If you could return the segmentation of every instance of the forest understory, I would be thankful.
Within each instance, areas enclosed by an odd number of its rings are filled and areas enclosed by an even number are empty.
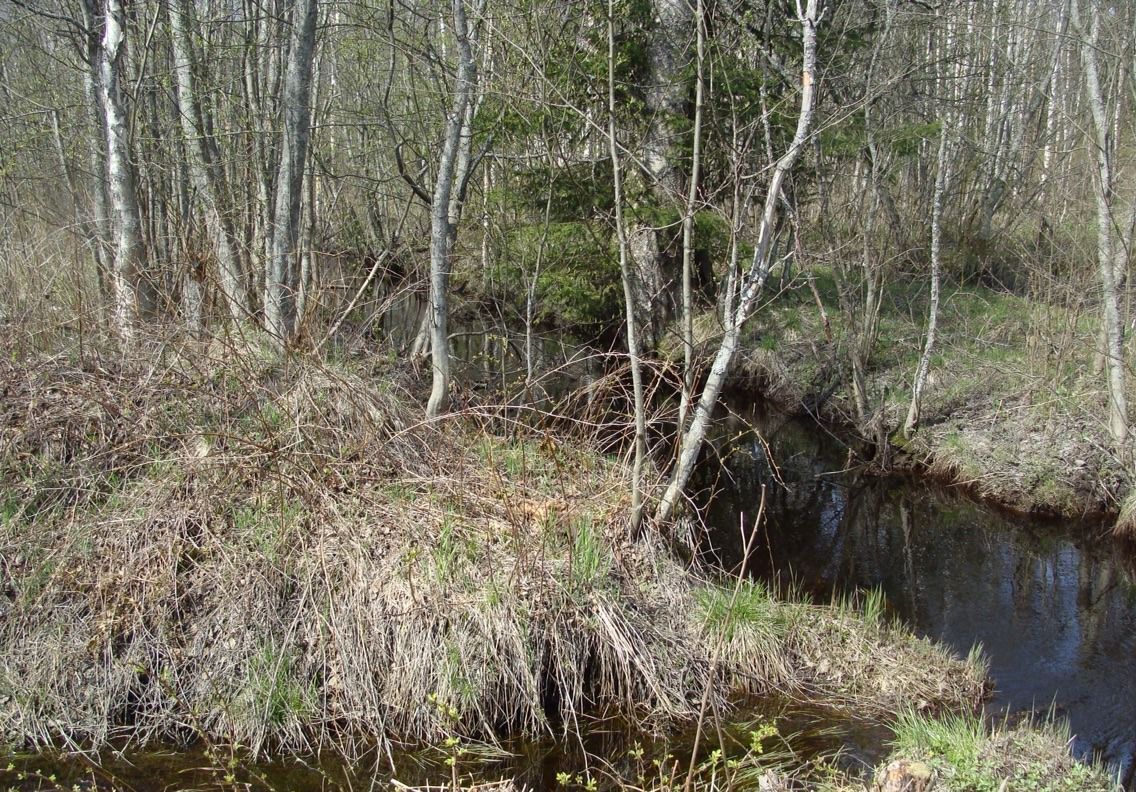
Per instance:
[[[491,743],[508,736],[570,735],[587,714],[614,709],[649,734],[728,711],[739,695],[771,694],[828,708],[835,716],[891,720],[899,713],[928,730],[935,714],[958,718],[954,727],[987,732],[973,716],[987,685],[979,657],[961,660],[885,619],[869,605],[818,605],[776,598],[755,582],[718,583],[720,572],[682,564],[663,538],[627,539],[627,465],[598,451],[593,439],[510,430],[475,409],[423,423],[414,372],[374,356],[333,363],[192,343],[168,347],[151,357],[5,355],[0,420],[4,501],[0,528],[0,731],[11,748],[105,749],[113,745],[213,744],[243,746],[253,757],[330,751],[350,758],[382,745]],[[761,764],[761,741],[731,768],[773,772],[785,789],[821,784],[813,770]],[[1101,772],[1059,759],[1067,749],[1054,737],[1037,737],[1067,776],[1109,786]],[[702,789],[721,788],[727,765],[715,782],[708,754],[692,773]],[[906,755],[934,760],[935,744],[912,743]],[[829,788],[854,788],[852,778],[827,768]]]
[[[508,738],[584,743],[582,721],[614,712],[638,735],[696,730],[689,752],[589,757],[555,784],[574,789],[678,790],[1107,790],[1119,779],[1070,757],[1070,736],[1050,722],[992,723],[980,708],[991,685],[978,648],[962,659],[884,617],[879,595],[826,604],[776,596],[742,573],[695,564],[691,481],[716,433],[727,386],[851,429],[847,466],[919,472],[1019,513],[1097,519],[1136,539],[1131,253],[1136,239],[1136,5],[1095,0],[774,0],[608,0],[604,3],[528,0],[0,0],[0,676],[0,746],[32,764],[0,771],[0,785],[24,792],[61,786],[34,752],[207,745],[247,757],[379,756],[393,785],[402,748],[429,745],[444,756],[435,787],[520,789],[527,782],[478,763]],[[891,753],[851,768],[838,757],[770,759],[785,723],[730,723],[737,704],[766,694],[892,729]],[[490,306],[481,347],[518,358],[522,386],[504,395],[461,378],[469,305]],[[614,388],[589,382],[561,402],[540,388],[568,367],[542,360],[538,332],[551,327],[589,350]],[[239,761],[211,782],[226,789],[267,787]]]

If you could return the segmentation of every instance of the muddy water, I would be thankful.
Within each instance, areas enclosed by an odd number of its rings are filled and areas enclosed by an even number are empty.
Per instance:
[[[818,599],[873,587],[883,590],[889,610],[920,633],[942,641],[964,655],[976,643],[983,646],[996,687],[990,710],[1014,713],[1054,710],[1069,721],[1080,756],[1096,755],[1119,768],[1132,787],[1136,757],[1136,575],[1122,550],[1093,539],[1090,526],[1045,524],[1003,517],[924,482],[873,479],[844,469],[848,457],[841,439],[810,424],[735,404],[735,417],[726,421],[716,447],[722,464],[707,466],[703,483],[719,489],[709,500],[714,547],[726,565],[737,565],[741,556],[740,524],[753,525],[763,485],[766,493],[766,517],[748,564],[750,574],[799,587]]]

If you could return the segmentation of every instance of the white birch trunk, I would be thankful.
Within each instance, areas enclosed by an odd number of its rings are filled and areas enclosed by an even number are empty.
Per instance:
[[[912,397],[903,430],[905,439],[910,439],[919,425],[922,397],[928,377],[937,331],[938,312],[940,300],[941,270],[941,221],[943,210],[943,198],[948,179],[949,126],[945,120],[940,135],[938,154],[938,172],[936,176],[932,208],[930,261],[931,267],[931,288],[925,344],[917,368],[912,389]]]
[[[442,150],[431,202],[430,281],[429,307],[432,374],[432,387],[426,410],[427,417],[436,417],[449,407],[450,361],[448,326],[448,288],[457,223],[461,213],[463,184],[469,172],[475,85],[477,77],[472,38],[464,0],[453,0],[452,7],[454,34],[458,57],[458,66],[450,111],[447,116]],[[484,1],[479,0],[475,8],[479,13]]]
[[[284,125],[277,171],[271,251],[266,270],[264,304],[266,329],[280,348],[290,343],[296,330],[296,301],[299,284],[297,263],[302,185],[310,132],[310,101],[312,68],[318,0],[297,0],[294,7],[293,26],[282,98]]]
[[[789,147],[776,164],[767,190],[752,263],[749,270],[739,280],[740,289],[735,302],[725,316],[725,331],[689,427],[683,435],[676,464],[665,492],[655,513],[656,519],[662,523],[671,517],[688,482],[700,452],[712,414],[739,345],[741,330],[763,288],[770,269],[770,254],[781,190],[785,179],[801,154],[809,135],[814,108],[816,53],[816,28],[818,21],[818,0],[807,0],[804,6],[797,0],[798,21],[802,28],[802,47],[803,51],[800,110],[794,137]]]
[[[704,10],[702,0],[696,0],[695,11],[696,39],[696,73],[691,170],[683,222],[682,299],[681,313],[684,369],[677,424],[680,435],[685,427],[689,401],[693,390],[693,349],[694,345],[692,276],[694,252],[693,231],[700,179],[702,124],[702,116],[704,96]]]
[[[190,35],[190,6],[186,0],[170,0],[168,8],[171,25],[179,117],[188,157],[189,173],[204,215],[205,226],[219,266],[219,281],[225,305],[232,320],[236,323],[244,321],[250,314],[245,284],[232,228],[220,208],[221,189],[216,182],[217,173],[205,132],[202,107],[197,93],[194,60]]]
[[[1102,329],[1109,409],[1108,423],[1113,440],[1119,446],[1127,441],[1129,430],[1126,396],[1126,377],[1123,350],[1124,329],[1120,315],[1113,246],[1113,214],[1114,208],[1113,145],[1110,120],[1106,110],[1097,61],[1100,20],[1100,9],[1092,2],[1090,28],[1086,31],[1081,17],[1079,0],[1073,0],[1071,8],[1072,23],[1079,34],[1085,82],[1085,96],[1090,108],[1094,135],[1092,142],[1098,167],[1094,184],[1097,207],[1097,247],[1098,271],[1101,287]]]
[[[107,0],[101,51],[98,86],[105,118],[104,127],[107,157],[107,184],[113,219],[114,257],[111,272],[114,327],[122,338],[129,343],[134,339],[139,318],[152,312],[153,308],[149,290],[140,283],[145,267],[141,217],[131,162],[128,123],[121,85],[123,67],[126,20],[122,0]]]

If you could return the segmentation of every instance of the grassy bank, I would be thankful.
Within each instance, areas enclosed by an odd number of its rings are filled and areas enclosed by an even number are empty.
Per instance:
[[[999,792],[1003,790],[1035,790],[1039,792],[1108,792],[1119,789],[1116,779],[1101,767],[1074,761],[1068,748],[1072,738],[1067,729],[1051,723],[985,726],[980,719],[966,715],[934,718],[908,713],[899,718],[895,726],[896,739],[893,756],[876,774],[876,781],[884,790],[904,788],[894,783],[902,777],[923,781],[922,789],[965,792]]]
[[[193,347],[143,361],[5,357],[0,420],[4,501],[0,533],[0,732],[10,745],[93,745],[200,740],[297,753],[326,748],[350,754],[390,741],[422,743],[517,734],[571,733],[580,714],[614,707],[645,728],[696,717],[708,689],[716,711],[737,691],[773,691],[866,715],[905,708],[970,710],[983,694],[983,670],[897,628],[842,609],[779,601],[755,584],[725,591],[704,582],[657,544],[626,540],[627,483],[623,466],[590,451],[587,441],[537,436],[500,436],[469,415],[422,424],[410,375],[392,363],[327,364]]]
[[[848,352],[850,332],[847,317],[841,312],[835,280],[822,270],[813,281],[829,322],[828,331],[812,293],[802,282],[774,296],[752,319],[732,380],[737,387],[759,391],[782,404],[841,424],[882,427],[892,443],[891,463],[918,469],[963,486],[978,496],[1020,512],[1047,515],[1117,514],[1131,490],[1131,477],[1114,450],[1103,416],[1108,415],[1103,375],[1092,370],[1098,319],[1090,307],[1075,311],[976,286],[945,286],[940,311],[939,330],[923,404],[921,427],[909,443],[898,432],[906,416],[914,374],[922,347],[927,311],[926,285],[897,278],[885,286],[879,321],[879,337],[868,362],[866,377],[872,414],[860,421],[853,400]],[[715,336],[714,321],[708,315],[700,321],[703,348],[711,355]]]

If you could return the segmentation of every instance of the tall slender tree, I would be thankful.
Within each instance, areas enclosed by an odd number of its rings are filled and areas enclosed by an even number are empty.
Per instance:
[[[310,134],[310,107],[312,71],[319,0],[295,0],[293,7],[292,30],[282,96],[283,124],[276,175],[276,186],[270,250],[265,279],[264,307],[266,328],[277,344],[283,347],[291,342],[296,331],[296,303],[299,286],[298,249],[302,187]]]
[[[128,117],[122,85],[125,71],[126,14],[123,0],[107,0],[102,16],[103,32],[99,62],[99,88],[106,144],[108,193],[113,214],[114,256],[111,274],[114,305],[113,313],[115,329],[127,342],[134,339],[139,319],[154,312],[156,302],[152,285],[147,279],[144,242],[142,236],[142,221],[131,154]],[[99,14],[91,13],[90,18],[97,18]]]
[[[782,190],[786,180],[804,149],[810,133],[815,106],[816,90],[817,28],[820,19],[817,0],[797,1],[797,21],[801,28],[802,61],[800,83],[800,103],[794,136],[787,149],[775,163],[766,192],[751,263],[746,272],[729,273],[736,296],[726,293],[723,320],[724,332],[690,423],[681,439],[677,460],[655,514],[656,520],[665,521],[672,516],[687,485],[704,441],[711,417],[740,343],[742,328],[752,312],[768,278],[771,262],[771,254]]]
[[[625,305],[626,337],[633,387],[634,449],[632,476],[632,509],[630,529],[633,535],[639,532],[643,516],[643,471],[646,454],[646,421],[638,320],[636,313],[636,298],[629,252],[629,242],[623,209],[623,177],[619,144],[617,136],[615,76],[616,66],[615,33],[615,0],[608,0],[607,17],[607,67],[608,127],[607,131],[614,193],[614,215],[619,255],[619,263]]]
[[[1123,355],[1124,326],[1121,320],[1114,247],[1117,243],[1114,230],[1117,214],[1115,210],[1115,140],[1112,120],[1102,84],[1098,62],[1101,21],[1101,8],[1095,0],[1088,0],[1090,6],[1087,24],[1081,12],[1081,0],[1072,0],[1071,11],[1072,23],[1080,38],[1085,97],[1090,111],[1093,135],[1090,140],[1097,168],[1093,184],[1097,208],[1097,262],[1101,296],[1102,318],[1102,346],[1107,374],[1108,424],[1113,439],[1119,446],[1127,441],[1129,433],[1126,386],[1126,362]]]
[[[443,143],[431,203],[429,308],[432,370],[432,387],[426,410],[427,417],[435,417],[448,409],[451,372],[448,323],[448,294],[454,244],[468,180],[472,167],[471,153],[476,96],[477,72],[475,57],[476,27],[470,24],[465,0],[452,0],[452,26],[458,61],[457,72],[444,131]],[[483,13],[484,0],[474,0],[472,7],[476,19]]]
[[[223,211],[221,199],[223,189],[219,182],[222,175],[212,156],[213,152],[206,133],[213,125],[206,116],[208,109],[200,101],[196,83],[196,65],[190,31],[194,29],[191,4],[186,0],[169,0],[168,9],[171,25],[178,108],[184,143],[188,156],[188,169],[204,218],[206,229],[219,265],[219,281],[224,302],[233,321],[242,322],[251,315],[246,283],[231,224]]]

